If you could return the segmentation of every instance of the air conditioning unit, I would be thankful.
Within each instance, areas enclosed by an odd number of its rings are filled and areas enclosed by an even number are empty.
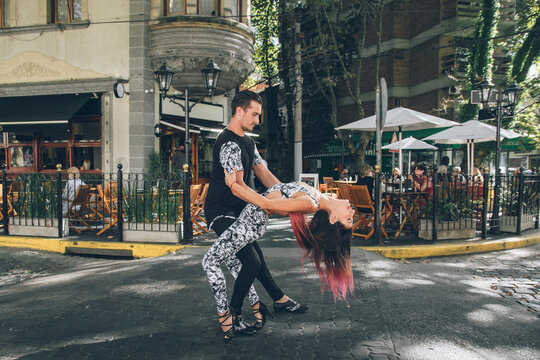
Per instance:
[[[450,86],[448,89],[448,93],[451,95],[459,95],[461,91],[461,88],[458,86]]]

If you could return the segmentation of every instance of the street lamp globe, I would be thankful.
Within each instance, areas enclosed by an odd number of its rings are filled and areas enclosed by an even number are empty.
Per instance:
[[[523,90],[516,82],[513,82],[506,90],[507,99],[508,101],[508,105],[513,108],[514,108],[518,101]]]
[[[490,80],[484,79],[478,84],[478,87],[480,91],[481,102],[485,109],[486,108],[487,108],[491,97],[491,93],[494,87],[494,85]]]
[[[201,70],[208,92],[209,96],[212,96],[213,92],[216,88],[219,77],[219,75],[222,70],[217,66],[212,59],[205,68]]]
[[[160,93],[164,96],[169,90],[171,85],[172,79],[175,73],[164,61],[161,67],[157,70],[154,73],[155,80],[158,84]]]

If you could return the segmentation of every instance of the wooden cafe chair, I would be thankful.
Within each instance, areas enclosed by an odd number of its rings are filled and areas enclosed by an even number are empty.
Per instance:
[[[349,185],[349,194],[350,196],[349,200],[355,209],[355,212],[359,219],[353,226],[353,235],[368,239],[374,234],[374,225],[368,226],[374,222],[375,209],[368,190],[367,186],[363,185]],[[383,205],[381,211],[381,231],[385,238],[389,238],[384,228],[384,225],[389,216],[389,209]],[[367,233],[363,233],[356,231],[360,228],[366,228],[370,229]]]
[[[96,235],[100,235],[118,223],[118,208],[117,181],[107,182],[104,191],[100,183],[96,187],[98,193],[98,197],[102,199],[103,207],[103,213],[102,217],[106,225]]]
[[[67,214],[68,221],[69,227],[75,231],[79,234],[86,230],[90,230],[91,226],[85,221],[85,212],[88,207],[88,202],[90,197],[90,193],[91,185],[80,185],[77,189],[74,199],[69,201],[69,206]]]
[[[208,231],[206,227],[207,224],[205,219],[201,215],[204,208],[205,201],[209,186],[209,184],[207,183],[202,185],[203,186],[195,202],[192,206],[191,211],[191,219],[194,232],[194,235],[199,235],[203,233],[207,233]]]
[[[191,185],[190,186],[190,210],[193,209],[200,192],[202,188],[202,184],[193,184]],[[177,222],[179,222],[183,221],[183,198],[179,205],[178,209],[177,218]]]

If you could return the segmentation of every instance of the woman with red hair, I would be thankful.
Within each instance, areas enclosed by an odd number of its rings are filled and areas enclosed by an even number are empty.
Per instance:
[[[246,333],[245,324],[241,318],[241,310],[242,304],[258,272],[258,259],[254,259],[254,268],[249,271],[253,276],[236,280],[230,306],[227,301],[225,279],[219,265],[245,246],[261,237],[265,232],[269,214],[289,215],[294,234],[299,245],[304,251],[303,260],[308,256],[315,266],[321,281],[321,290],[330,289],[336,299],[345,299],[346,295],[353,292],[353,280],[350,259],[350,251],[354,211],[347,200],[338,199],[322,194],[307,184],[295,182],[275,185],[261,195],[249,188],[236,183],[236,170],[229,174],[225,173],[225,181],[234,195],[250,203],[244,209],[238,218],[219,238],[205,255],[202,263],[216,299],[219,323],[225,335],[225,340],[230,340],[236,332]],[[260,310],[264,322],[268,313],[267,307],[260,302]],[[307,214],[315,214],[308,223]]]

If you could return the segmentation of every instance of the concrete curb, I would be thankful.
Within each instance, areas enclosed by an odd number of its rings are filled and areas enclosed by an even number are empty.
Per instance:
[[[9,247],[19,247],[61,253],[93,254],[124,255],[128,254],[136,258],[144,258],[161,256],[181,250],[188,247],[200,247],[192,245],[177,245],[119,242],[79,241],[32,237],[12,236],[0,236],[0,246]],[[376,253],[385,257],[395,259],[460,255],[504,250],[530,246],[540,243],[540,233],[526,237],[513,237],[497,240],[470,242],[461,242],[426,245],[393,246],[379,247],[355,247]]]
[[[137,243],[115,242],[81,241],[76,241],[30,237],[8,236],[0,236],[0,246],[11,247],[19,247],[60,253],[64,254],[71,249],[83,251],[83,249],[90,249],[101,250],[105,253],[108,249],[113,256],[115,251],[130,251],[133,257],[138,258],[154,257],[169,254],[187,247],[183,245],[153,244]]]
[[[513,237],[497,240],[474,242],[461,242],[426,245],[393,246],[381,247],[357,247],[359,248],[376,253],[385,257],[395,259],[432,257],[443,256],[462,255],[476,253],[505,250],[523,247],[531,246],[536,244],[540,244],[540,235],[537,234],[526,237]]]

